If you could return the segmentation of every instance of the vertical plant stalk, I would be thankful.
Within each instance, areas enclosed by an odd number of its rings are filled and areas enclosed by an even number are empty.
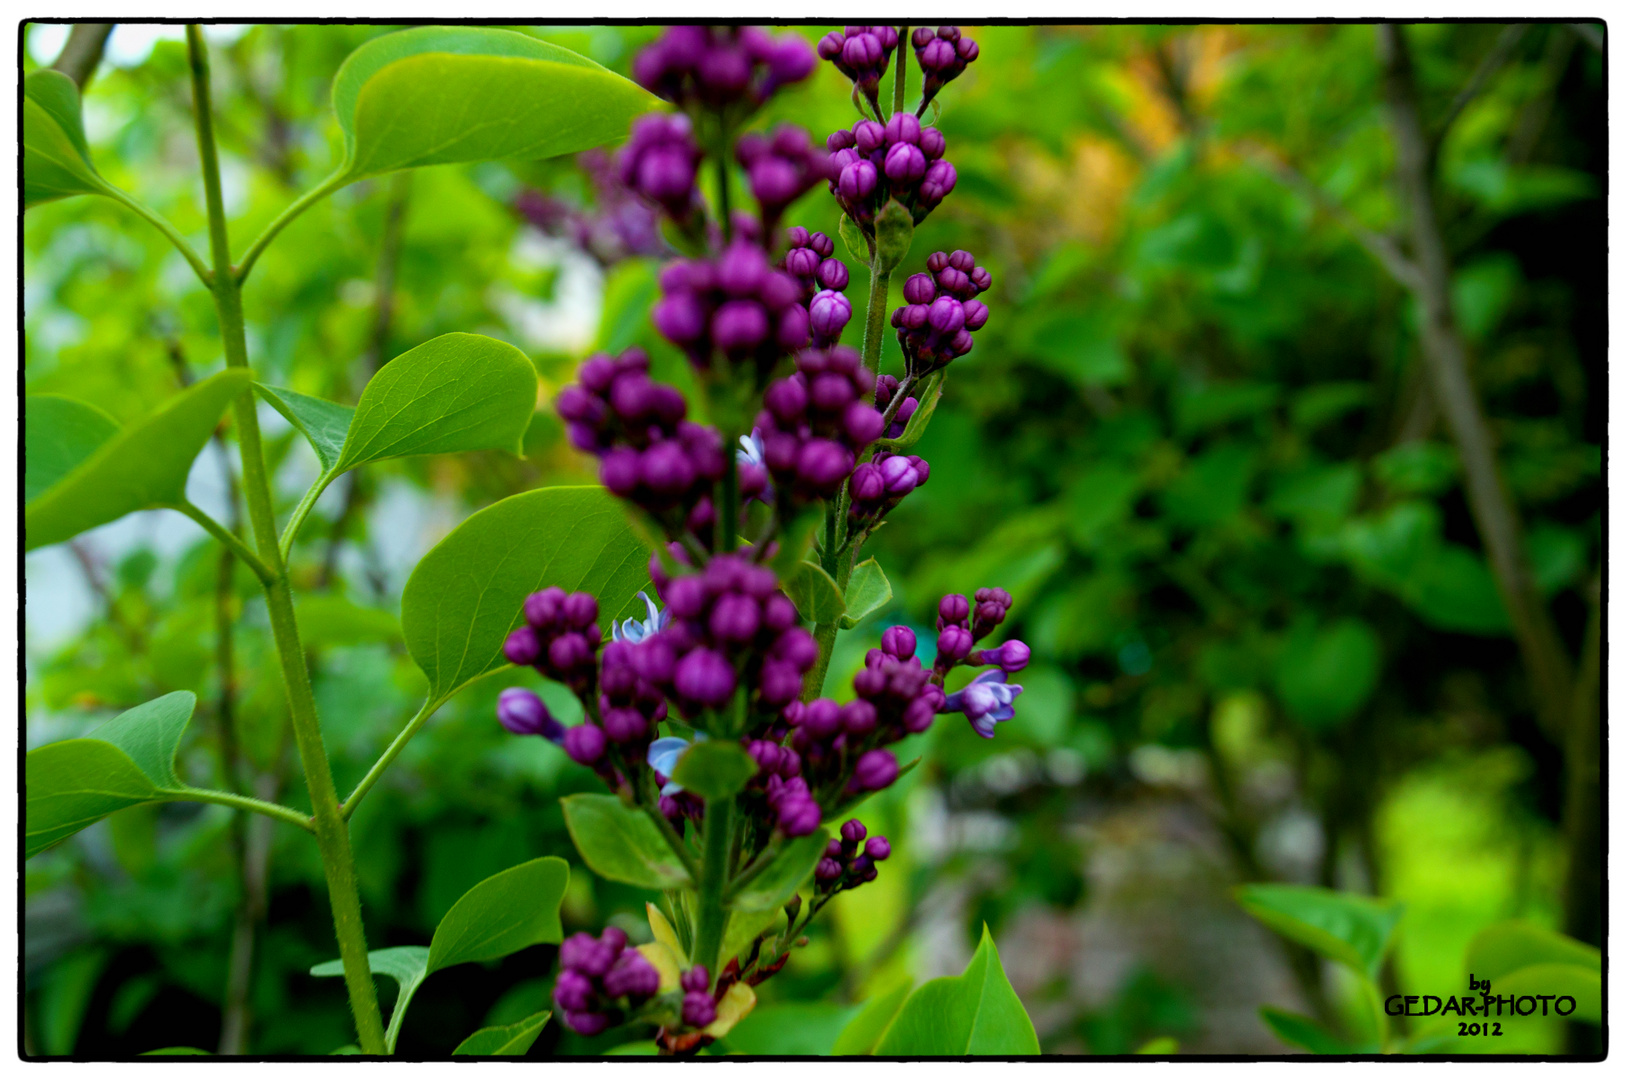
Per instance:
[[[77,85],[82,94],[95,72],[103,56],[106,41],[114,28],[114,23],[75,23],[61,52],[50,67],[70,77]]]
[[[253,395],[243,394],[233,404],[241,454],[244,492],[255,542],[272,578],[265,584],[267,606],[286,689],[291,723],[313,809],[313,822],[330,895],[334,924],[360,1047],[365,1054],[384,1055],[386,1050],[376,993],[369,966],[353,857],[322,739],[283,560],[281,554]],[[248,368],[240,283],[231,261],[213,130],[208,58],[198,25],[190,24],[187,33],[199,149],[205,187],[213,268],[210,281],[228,366]]]
[[[1467,351],[1453,314],[1449,259],[1434,205],[1428,141],[1421,121],[1412,64],[1402,31],[1395,23],[1376,26],[1385,97],[1396,155],[1396,182],[1409,219],[1415,271],[1411,286],[1421,308],[1423,353],[1435,400],[1446,420],[1462,459],[1468,501],[1529,674],[1538,715],[1548,736],[1562,746],[1572,688],[1572,664],[1533,577],[1524,548],[1522,526],[1496,460],[1494,442],[1468,371]]]
[[[703,822],[703,846],[701,876],[698,886],[699,910],[694,961],[706,967],[714,982],[719,975],[719,953],[729,913],[724,903],[724,895],[730,874],[730,857],[733,845],[735,818],[735,799],[731,797],[707,800]]]

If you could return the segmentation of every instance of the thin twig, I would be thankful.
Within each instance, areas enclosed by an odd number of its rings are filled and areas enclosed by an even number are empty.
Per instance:
[[[1528,24],[1514,24],[1506,27],[1477,67],[1466,84],[1451,103],[1432,137],[1430,155],[1436,155],[1451,127],[1461,114],[1486,86],[1491,78],[1508,59],[1528,28]]]
[[[75,23],[61,52],[51,67],[73,79],[82,94],[92,78],[103,56],[105,44],[115,25],[111,23]]]

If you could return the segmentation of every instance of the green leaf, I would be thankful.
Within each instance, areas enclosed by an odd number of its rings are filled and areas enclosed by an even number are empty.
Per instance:
[[[675,889],[691,884],[689,875],[656,826],[643,812],[626,807],[614,795],[578,794],[562,798],[566,824],[579,853],[590,868],[602,877],[650,889]]]
[[[1354,1049],[1326,1031],[1314,1019],[1267,1005],[1259,1009],[1260,1018],[1283,1043],[1317,1054],[1344,1055],[1353,1053]]]
[[[719,953],[719,963],[726,966],[728,960],[741,956],[758,937],[773,929],[784,917],[782,911],[749,911],[736,908],[730,912]]]
[[[1539,995],[1572,996],[1576,1001],[1576,1007],[1568,1019],[1596,1024],[1602,1021],[1601,976],[1599,968],[1563,963],[1541,963],[1525,967],[1494,980],[1492,994],[1516,997]]]
[[[527,1053],[536,1040],[552,1013],[544,1011],[511,1025],[485,1028],[477,1031],[461,1042],[453,1051],[453,1055],[480,1056],[522,1056]]]
[[[1348,616],[1316,632],[1306,625],[1290,635],[1279,659],[1276,674],[1276,689],[1289,712],[1304,725],[1314,730],[1329,730],[1351,719],[1367,701],[1377,684],[1381,671],[1381,645],[1374,629],[1362,620]]]
[[[985,924],[979,947],[962,975],[929,980],[910,996],[878,1044],[875,1053],[887,1056],[928,1056],[959,1057],[974,1055],[1037,1055],[1041,1050],[1031,1021],[1003,971],[993,940]]]
[[[280,413],[304,435],[316,453],[324,472],[333,472],[341,454],[351,422],[356,410],[352,407],[288,390],[256,383],[254,391]]]
[[[876,560],[871,558],[853,567],[845,597],[845,612],[839,620],[842,629],[851,629],[866,617],[878,610],[892,599],[892,589],[890,583]]]
[[[721,799],[741,791],[757,770],[756,762],[738,742],[717,740],[695,743],[679,757],[672,779],[686,789],[705,799]]]
[[[211,1052],[197,1048],[182,1046],[174,1046],[142,1052],[142,1056],[212,1056]]]
[[[49,744],[28,753],[25,760],[25,857],[30,857],[117,810],[162,798],[166,791],[183,787],[174,771],[174,758],[180,738],[196,706],[195,694],[179,691],[154,699],[119,715],[86,737]]]
[[[622,506],[600,487],[543,488],[512,496],[472,515],[425,555],[408,580],[402,595],[402,627],[408,650],[429,681],[431,700],[444,700],[476,678],[508,664],[501,650],[506,635],[521,621],[525,596],[547,585],[592,592],[599,598],[602,621],[621,613],[647,583],[648,550],[628,526]]]
[[[801,1056],[828,1056],[837,1038],[861,1008],[822,1002],[787,1002],[757,1008],[730,1030],[725,1041],[729,1052],[750,1055]]]
[[[54,485],[117,433],[119,426],[113,418],[95,406],[59,395],[29,395],[25,400],[25,461],[24,500],[25,504]]]
[[[475,334],[453,333],[439,336],[393,359],[368,382],[354,411],[337,463],[329,471],[335,475],[364,463],[396,457],[488,449],[520,451],[522,438],[535,410],[537,379],[534,367],[522,351],[504,342]]]
[[[817,624],[826,625],[836,622],[845,611],[845,604],[840,590],[836,583],[822,567],[810,562],[803,561],[792,570],[783,582],[783,588],[803,618]]]
[[[872,1054],[901,1009],[914,985],[912,978],[906,978],[895,986],[868,999],[835,1041],[829,1053],[834,1056],[852,1056]]]
[[[190,465],[212,434],[226,406],[251,380],[246,369],[225,370],[192,386],[150,416],[113,436],[51,487],[28,504],[25,510],[26,550],[57,543],[135,511],[183,504]]]
[[[1339,961],[1368,979],[1375,979],[1403,910],[1403,904],[1315,887],[1269,884],[1240,886],[1234,893],[1243,908],[1270,928],[1324,956]]]
[[[41,203],[78,194],[106,194],[107,186],[94,167],[82,125],[80,96],[77,86],[71,78],[55,70],[43,69],[30,74],[24,79],[23,116],[23,201],[25,210]]]
[[[941,370],[928,377],[923,389],[918,390],[912,394],[919,402],[917,409],[906,424],[904,430],[898,438],[877,440],[876,447],[901,452],[913,447],[923,436],[942,396],[942,388],[946,378],[946,370]]]
[[[1566,935],[1523,920],[1508,920],[1491,926],[1480,932],[1471,942],[1465,955],[1465,968],[1477,978],[1498,979],[1517,970],[1535,965],[1566,964],[1601,971],[1601,954],[1599,950]]]
[[[829,829],[822,827],[810,834],[788,842],[773,861],[733,898],[732,907],[742,911],[778,911],[813,873],[829,839]]]
[[[448,27],[424,26],[385,35],[358,47],[340,67],[333,84],[333,107],[344,136],[345,158],[336,177],[342,183],[407,167],[501,159],[536,160],[575,152],[625,138],[632,118],[659,105],[658,100],[637,85],[572,52],[517,32],[470,26]]]
[[[394,642],[401,638],[400,622],[388,611],[359,605],[343,596],[330,593],[302,596],[297,600],[302,645],[308,648],[352,645],[373,642]]]
[[[860,226],[844,213],[837,229],[850,255],[861,264],[868,265],[872,258],[871,246]]]
[[[428,962],[430,950],[423,946],[401,946],[368,952],[369,969],[373,974],[388,976],[397,982],[399,989],[385,1036],[386,1052],[392,1054],[411,999],[429,971]],[[310,971],[311,975],[320,977],[343,976],[343,961],[337,959],[314,966]]]
[[[441,919],[431,942],[427,970],[431,972],[460,963],[496,959],[538,943],[558,943],[563,939],[559,910],[569,878],[569,866],[563,859],[549,856],[523,863],[487,878],[466,892]]]

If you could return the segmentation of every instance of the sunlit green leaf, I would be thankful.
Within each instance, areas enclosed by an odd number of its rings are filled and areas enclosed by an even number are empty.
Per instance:
[[[757,1008],[730,1031],[725,1041],[729,1052],[750,1055],[822,1056],[830,1054],[836,1039],[861,1008],[830,1002],[786,1002]]]
[[[840,626],[844,629],[854,628],[866,617],[883,607],[893,598],[891,585],[875,558],[870,558],[853,567],[845,597],[845,612],[840,619]]]
[[[872,1054],[897,1015],[914,986],[913,979],[906,978],[898,984],[873,996],[863,1003],[861,1010],[850,1020],[835,1041],[829,1052],[835,1056],[851,1056]]]
[[[1568,936],[1524,920],[1509,920],[1489,926],[1474,937],[1465,955],[1464,967],[1478,979],[1496,979],[1517,970],[1535,965],[1565,964],[1601,970],[1601,954],[1599,950]]]
[[[839,588],[829,574],[816,564],[804,561],[798,564],[784,580],[783,588],[803,618],[815,623],[827,625],[836,622],[845,611],[845,604]]]
[[[733,906],[742,911],[774,911],[784,905],[811,876],[830,837],[828,828],[822,827],[811,834],[788,841],[773,861],[735,896]]]
[[[1241,885],[1235,892],[1240,905],[1250,914],[1280,934],[1320,954],[1343,963],[1370,980],[1375,978],[1403,911],[1403,904],[1315,887],[1271,884]]]
[[[566,824],[577,849],[588,866],[602,877],[650,889],[672,889],[690,884],[689,875],[656,826],[645,813],[628,807],[612,795],[576,794],[562,799]]]
[[[95,406],[59,395],[40,394],[28,396],[24,403],[25,453],[24,504],[28,503],[59,481],[117,433],[119,426],[113,418]]]
[[[84,193],[105,193],[106,185],[93,166],[83,128],[78,87],[71,78],[55,70],[43,69],[31,73],[24,79],[22,111],[23,137],[23,201],[25,209],[47,201]]]
[[[454,1056],[522,1056],[527,1053],[536,1040],[552,1013],[544,1011],[511,1025],[483,1028],[462,1041],[453,1051]]]
[[[430,947],[428,970],[432,972],[455,964],[500,958],[536,943],[557,943],[563,939],[559,910],[569,878],[569,866],[564,860],[550,856],[529,861],[489,877],[466,892],[445,915],[437,927]]]
[[[929,980],[910,995],[874,1051],[881,1056],[927,1057],[1000,1056],[1038,1055],[1040,1049],[1033,1025],[1003,970],[992,937],[984,925],[981,943],[962,975]]]
[[[429,948],[422,946],[400,946],[368,952],[369,968],[373,974],[388,976],[397,982],[399,989],[385,1035],[386,1052],[393,1054],[403,1021],[413,996],[428,973]],[[310,974],[319,977],[343,976],[343,961],[337,959],[311,967]]]
[[[1569,996],[1575,998],[1576,1005],[1569,1019],[1596,1024],[1602,1023],[1602,991],[1600,970],[1595,967],[1561,963],[1540,963],[1520,968],[1493,981],[1492,993],[1499,996],[1519,997],[1541,995]]]
[[[338,463],[355,409],[348,406],[284,389],[255,383],[255,392],[269,403],[304,435],[316,453],[324,471],[331,471]]]
[[[1265,1005],[1259,1011],[1261,1018],[1274,1034],[1286,1044],[1317,1054],[1346,1055],[1354,1052],[1354,1048],[1326,1031],[1314,1020],[1299,1014]]]

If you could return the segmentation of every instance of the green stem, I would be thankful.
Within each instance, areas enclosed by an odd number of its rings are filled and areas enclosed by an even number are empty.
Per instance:
[[[866,365],[872,373],[878,374],[882,350],[888,292],[891,271],[879,272],[880,257],[877,253],[872,256],[870,267],[870,282],[863,343],[863,357]]]
[[[906,94],[906,79],[907,59],[910,47],[908,39],[909,29],[907,25],[898,27],[899,38],[896,50],[896,65],[894,81],[892,109],[894,114],[903,112]]]
[[[174,504],[170,507],[184,514],[199,524],[249,566],[263,584],[269,584],[275,575],[271,570],[237,535],[189,501]]]
[[[643,808],[653,821],[673,852],[683,864],[693,881],[698,883],[702,875],[702,870],[689,847],[657,806],[650,806],[646,804]]]
[[[738,461],[733,448],[738,446],[738,437],[732,435],[725,439],[724,449],[726,458],[725,470],[721,482],[720,506],[718,510],[719,548],[720,552],[732,552],[738,547]]]
[[[715,161],[716,180],[718,195],[719,222],[725,244],[732,240],[732,228],[729,166],[728,162],[731,140],[726,126],[720,126],[718,141],[713,153]]]
[[[336,173],[316,188],[302,196],[282,212],[261,234],[251,245],[233,274],[236,284],[240,287],[246,281],[253,266],[264,251],[283,229],[309,208],[347,183],[342,174]]]
[[[313,809],[313,824],[330,893],[335,929],[360,1047],[365,1054],[384,1055],[386,1047],[375,987],[370,972],[353,856],[348,832],[342,817],[321,733],[285,570],[279,551],[270,488],[253,396],[241,394],[233,404],[242,461],[244,494],[259,556],[272,574],[265,586],[268,612],[285,684],[291,723]],[[232,269],[212,120],[209,63],[198,25],[186,27],[197,133],[204,180],[214,272],[211,283],[228,367],[248,367],[240,281]]]
[[[104,194],[122,204],[158,229],[180,252],[206,287],[212,286],[211,272],[196,251],[171,223],[124,191],[110,184],[104,184]]]
[[[161,793],[169,800],[212,803],[258,813],[295,826],[309,832],[315,832],[312,819],[296,810],[276,803],[228,792],[187,787],[176,789],[161,789]]]
[[[376,761],[339,808],[340,817],[348,821],[359,803],[376,784],[384,772],[445,700],[427,700],[417,713],[407,724]]]
[[[730,882],[725,895],[730,899],[738,894],[747,885],[764,871],[779,853],[780,848],[778,843],[770,843]]]
[[[730,874],[729,859],[734,833],[735,805],[733,797],[706,801],[703,824],[704,846],[700,880],[698,884],[699,920],[693,959],[706,967],[714,982],[719,974],[718,965],[720,950],[728,913],[725,903],[725,892]]]
[[[282,532],[279,544],[279,553],[282,560],[286,562],[304,522],[320,496],[336,477],[336,473],[327,472],[322,475],[307,491],[292,513]]]

